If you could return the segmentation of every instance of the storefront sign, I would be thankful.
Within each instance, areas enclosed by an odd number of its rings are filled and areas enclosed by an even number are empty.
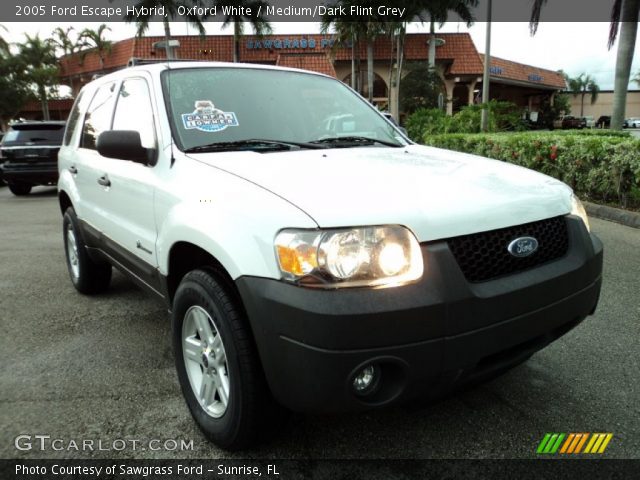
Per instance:
[[[245,45],[246,49],[298,49],[309,50],[318,48],[331,48],[334,44],[336,40],[329,38],[323,38],[318,42],[313,38],[306,38],[277,39],[248,40]]]

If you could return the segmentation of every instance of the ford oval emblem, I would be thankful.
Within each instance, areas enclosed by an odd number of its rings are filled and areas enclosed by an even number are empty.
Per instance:
[[[513,256],[518,257],[525,257],[530,255],[534,253],[538,248],[538,242],[536,238],[532,237],[519,237],[510,242],[507,248],[508,252]]]

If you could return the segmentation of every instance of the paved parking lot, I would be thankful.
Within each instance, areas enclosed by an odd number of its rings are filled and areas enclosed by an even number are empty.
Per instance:
[[[30,197],[14,198],[5,187],[0,190],[0,458],[35,458],[76,457],[81,458],[180,457],[213,458],[232,456],[207,443],[197,430],[182,399],[173,366],[168,318],[161,305],[116,273],[109,293],[94,298],[77,295],[68,279],[62,246],[61,221],[54,189],[37,188]],[[592,228],[605,243],[605,277],[601,302],[596,315],[523,365],[492,382],[434,404],[339,416],[292,416],[269,442],[236,458],[534,458],[536,446],[545,432],[614,432],[606,457],[640,459],[640,230],[592,219]],[[102,440],[109,446],[116,439],[160,439],[193,440],[193,451],[139,451],[16,451],[13,438],[21,434],[48,434],[53,438]]]

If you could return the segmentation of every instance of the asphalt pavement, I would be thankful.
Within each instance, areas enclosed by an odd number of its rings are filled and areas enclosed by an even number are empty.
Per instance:
[[[536,447],[546,432],[610,432],[614,435],[604,455],[608,458],[640,458],[640,230],[592,218],[592,228],[605,244],[605,269],[602,295],[597,314],[522,365],[495,380],[436,403],[357,414],[324,416],[291,415],[269,441],[247,452],[229,454],[208,443],[197,430],[182,398],[173,365],[168,317],[162,306],[116,272],[109,292],[92,298],[76,293],[69,280],[64,261],[60,214],[54,188],[36,188],[32,194],[18,199],[5,188],[0,188],[0,415],[0,458],[293,458],[535,458]],[[36,448],[35,435],[49,435],[62,450]],[[13,446],[18,435],[29,435],[34,448],[26,449],[25,436],[19,442],[24,451]],[[73,448],[72,442],[95,440],[94,449]],[[134,448],[119,449],[118,439],[139,441]],[[166,450],[148,449],[150,439],[159,440]],[[181,450],[171,441],[192,443],[192,449]],[[104,450],[96,449],[99,440]]]

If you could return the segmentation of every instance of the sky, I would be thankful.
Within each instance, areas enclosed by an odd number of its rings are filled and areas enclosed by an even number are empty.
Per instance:
[[[553,70],[563,70],[572,77],[585,73],[594,77],[602,90],[613,90],[617,44],[609,51],[607,45],[609,24],[604,22],[577,23],[565,22],[544,22],[539,25],[537,34],[533,37],[529,34],[528,23],[524,22],[492,22],[491,55]],[[24,38],[23,33],[36,34],[47,37],[56,26],[74,26],[78,31],[86,27],[96,29],[99,23],[5,23],[8,32],[1,33],[9,42],[19,42]],[[436,31],[449,32],[469,32],[479,52],[485,53],[486,23],[478,22],[468,29],[464,23],[449,22]],[[319,23],[278,22],[273,24],[274,34],[306,34],[319,32]],[[118,40],[135,36],[135,25],[113,22],[109,24],[111,31],[106,33],[109,40]],[[176,35],[197,34],[197,32],[185,22],[171,22],[172,33]],[[209,35],[232,33],[231,27],[221,31],[220,23],[210,22],[205,25]],[[632,74],[640,70],[640,34],[635,51]],[[162,23],[152,23],[148,35],[163,35]],[[428,25],[410,24],[409,33],[428,32]],[[635,89],[640,87],[632,83],[629,88]]]

